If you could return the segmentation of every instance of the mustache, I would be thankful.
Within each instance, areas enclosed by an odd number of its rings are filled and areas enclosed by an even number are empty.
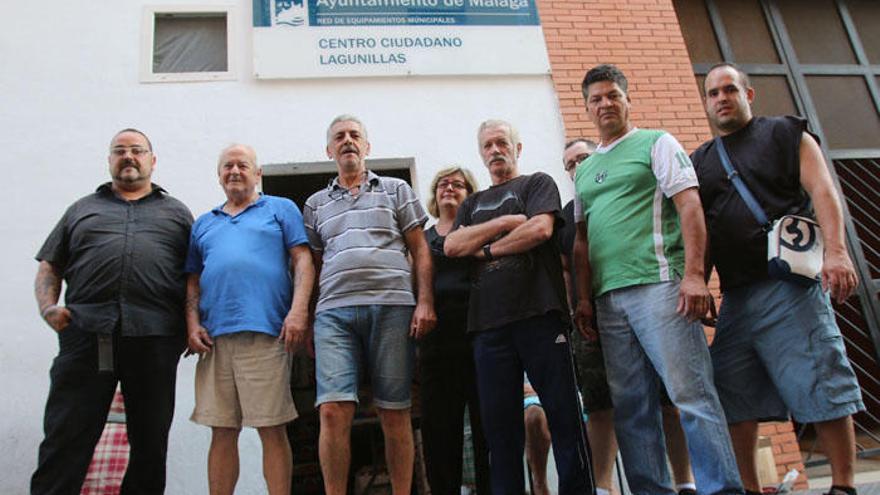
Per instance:
[[[357,154],[358,150],[355,146],[351,145],[346,145],[341,148],[341,153],[355,152]]]

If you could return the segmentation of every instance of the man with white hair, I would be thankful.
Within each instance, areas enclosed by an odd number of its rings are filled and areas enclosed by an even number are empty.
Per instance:
[[[594,492],[569,343],[570,321],[559,248],[555,237],[563,222],[558,189],[550,176],[540,172],[526,176],[519,173],[518,162],[522,147],[517,131],[509,122],[487,119],[478,129],[479,153],[492,178],[493,187],[470,195],[459,209],[453,230],[446,239],[444,249],[448,257],[473,257],[468,328],[472,335],[481,413],[490,453],[491,484],[494,494],[524,493],[522,461],[524,444],[523,389],[523,371],[539,396],[547,417],[559,479],[559,494],[581,494]]]
[[[238,477],[237,441],[242,425],[257,428],[263,447],[263,470],[269,494],[290,494],[292,459],[285,425],[297,416],[290,390],[290,352],[305,343],[308,326],[308,307],[314,281],[314,271],[301,213],[292,200],[260,194],[256,189],[262,174],[253,147],[237,144],[223,149],[218,162],[219,182],[226,195],[226,202],[199,217],[193,226],[185,270],[188,274],[186,312],[189,349],[201,355],[196,370],[196,404],[191,420],[213,428],[208,460],[210,494],[232,494]]]

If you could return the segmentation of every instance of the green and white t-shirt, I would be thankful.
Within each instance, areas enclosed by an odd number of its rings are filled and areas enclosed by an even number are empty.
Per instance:
[[[683,190],[698,186],[696,175],[688,156],[675,138],[664,131],[634,129],[608,146],[601,146],[577,168],[575,180],[575,216],[578,222],[587,221],[587,226],[593,295],[597,297],[613,289],[672,280],[684,272],[684,250],[679,219],[672,197]]]

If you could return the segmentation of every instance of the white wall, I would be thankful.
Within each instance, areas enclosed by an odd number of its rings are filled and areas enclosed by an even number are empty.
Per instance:
[[[295,81],[260,81],[252,78],[250,42],[251,1],[237,0],[239,45],[233,48],[239,60],[239,80],[222,82],[146,84],[139,83],[141,2],[110,0],[73,1],[51,0],[42,2],[0,1],[0,134],[5,192],[0,198],[0,236],[4,240],[0,282],[0,387],[4,398],[0,403],[0,493],[24,493],[35,464],[51,361],[57,350],[56,337],[39,318],[31,288],[37,264],[33,256],[68,204],[109,179],[106,165],[107,144],[116,130],[130,126],[144,130],[153,141],[159,165],[153,179],[186,203],[197,216],[223,199],[215,175],[215,159],[222,146],[234,141],[254,145],[262,163],[324,161],[325,127],[336,113],[350,113],[360,116],[369,128],[373,157],[416,157],[418,194],[425,199],[431,177],[439,167],[458,162],[474,169],[483,187],[490,181],[478,158],[475,134],[479,122],[492,116],[508,119],[520,128],[524,147],[520,171],[547,170],[562,186],[563,202],[572,196],[561,162],[563,128],[557,100],[549,76],[389,78]],[[192,407],[193,358],[180,365],[177,410],[171,438],[168,494],[207,493],[205,461],[210,431],[187,421]],[[249,431],[242,439],[242,467],[238,493],[263,493],[257,435]],[[493,53],[486,57],[516,57],[516,53]]]

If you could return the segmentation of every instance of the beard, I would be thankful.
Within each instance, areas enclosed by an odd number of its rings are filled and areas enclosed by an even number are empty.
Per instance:
[[[126,162],[120,164],[113,175],[114,182],[127,185],[132,185],[140,183],[149,178],[144,174],[142,166],[138,163]]]

